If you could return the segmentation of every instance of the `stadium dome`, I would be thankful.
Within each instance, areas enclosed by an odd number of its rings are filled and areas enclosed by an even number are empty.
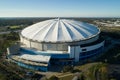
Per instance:
[[[33,69],[38,70],[46,71],[50,68],[55,65],[59,66],[62,65],[62,66],[67,65],[74,65],[78,62],[82,62],[94,59],[95,58],[103,51],[104,47],[104,40],[100,39],[102,38],[99,39],[99,35],[100,31],[99,28],[94,25],[78,21],[66,19],[51,19],[45,21],[39,22],[30,26],[29,26],[21,31],[20,36],[20,44],[17,44],[8,48],[7,49],[8,54],[10,59],[17,63],[19,65],[24,67]]]
[[[61,42],[68,42],[79,41],[88,39],[93,37],[97,35],[98,33],[99,35],[99,29],[95,26],[91,24],[86,23],[78,21],[71,20],[61,19],[50,19],[52,20],[48,20],[37,23],[28,27],[23,30],[22,29],[21,35],[26,38],[34,41],[43,42],[54,42],[52,43]]]

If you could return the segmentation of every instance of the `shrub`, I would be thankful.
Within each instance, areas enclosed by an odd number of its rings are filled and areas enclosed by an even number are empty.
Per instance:
[[[64,66],[63,68],[63,72],[73,72],[73,67],[71,66]]]

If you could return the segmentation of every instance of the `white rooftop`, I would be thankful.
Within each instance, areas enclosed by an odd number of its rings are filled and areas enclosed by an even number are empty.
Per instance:
[[[94,36],[98,34],[99,33],[99,29],[95,26],[87,23],[85,23],[78,21],[73,20],[61,19],[50,19],[52,20],[48,20],[37,23],[32,25],[28,27],[23,30],[22,29],[21,35],[26,38],[31,39],[35,41],[42,42],[67,42],[78,41],[93,37]]]
[[[17,55],[20,57],[18,58],[20,58],[32,61],[39,62],[47,62],[48,63],[51,57],[52,56],[48,56],[38,55],[34,55],[26,54]]]

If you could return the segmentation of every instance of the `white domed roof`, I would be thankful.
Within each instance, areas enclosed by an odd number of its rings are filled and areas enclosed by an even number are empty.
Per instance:
[[[52,20],[48,20],[37,23],[32,25],[28,27],[23,30],[22,29],[21,35],[26,38],[31,39],[34,41],[43,42],[67,42],[78,41],[87,39],[95,36],[99,33],[99,29],[93,25],[90,24],[77,21],[64,19],[50,19]]]

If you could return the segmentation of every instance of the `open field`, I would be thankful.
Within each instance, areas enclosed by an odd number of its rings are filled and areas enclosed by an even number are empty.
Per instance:
[[[12,30],[21,29],[21,26],[12,26],[8,27],[8,28]]]

